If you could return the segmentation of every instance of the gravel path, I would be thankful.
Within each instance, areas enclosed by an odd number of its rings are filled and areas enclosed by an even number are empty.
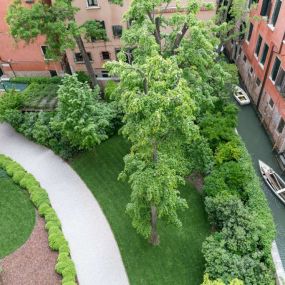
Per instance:
[[[80,285],[125,285],[129,284],[127,276],[116,241],[109,225],[99,205],[85,184],[70,166],[48,149],[39,145],[33,143],[14,131],[8,124],[0,124],[0,153],[8,155],[23,166],[28,172],[32,173],[35,177],[48,192],[52,205],[61,221],[64,234],[69,243],[71,251],[72,258],[75,263]]]
[[[44,227],[45,223],[43,218],[37,216],[37,219],[35,227],[28,241],[21,247],[13,253],[3,259],[1,263],[2,264],[3,272],[1,275],[0,284],[3,285],[57,285],[61,284],[61,277],[55,271],[55,266],[58,253],[51,251],[48,245],[48,240],[47,233]]]

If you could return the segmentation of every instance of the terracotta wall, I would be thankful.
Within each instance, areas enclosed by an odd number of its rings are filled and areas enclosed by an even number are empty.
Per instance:
[[[98,7],[91,8],[87,8],[86,0],[74,0],[73,3],[74,6],[80,8],[80,11],[77,13],[76,18],[79,24],[83,24],[86,20],[95,20],[104,21],[105,23],[108,41],[96,41],[95,43],[91,43],[85,42],[86,50],[91,53],[93,61],[93,66],[97,73],[100,78],[103,68],[104,61],[101,55],[103,51],[109,51],[111,60],[115,60],[116,56],[115,49],[120,49],[120,39],[113,36],[112,25],[122,25],[125,29],[127,24],[123,22],[123,14],[127,11],[130,4],[131,0],[125,0],[123,6],[115,5],[106,0],[98,0]],[[69,51],[67,52],[69,62],[73,71],[85,70],[85,67],[83,63],[76,63],[74,60],[74,52],[78,52],[78,48],[73,51]],[[204,11],[206,10],[200,12],[199,17],[203,20],[207,20],[213,17],[215,13],[215,10],[209,11]],[[173,12],[175,7],[174,3],[169,5],[169,13]],[[208,0],[205,2],[214,3],[216,2],[213,0]],[[187,2],[186,0],[183,1]]]

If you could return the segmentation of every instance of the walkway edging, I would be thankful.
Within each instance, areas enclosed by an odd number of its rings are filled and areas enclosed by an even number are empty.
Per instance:
[[[23,167],[9,157],[0,154],[0,168],[4,169],[14,182],[29,192],[31,200],[35,206],[39,210],[39,214],[45,218],[46,224],[45,228],[48,230],[48,235],[49,245],[51,249],[59,252],[56,267],[56,272],[62,275],[63,279],[62,281],[62,285],[68,284],[69,285],[76,285],[76,274],[75,267],[70,255],[70,250],[67,242],[64,236],[62,231],[60,222],[57,216],[50,203],[48,195],[45,191],[31,174],[25,171]]]
[[[120,252],[118,245],[109,223],[96,199],[86,185],[75,171],[64,161],[47,148],[30,141],[15,131],[7,122],[0,124],[0,153],[10,157],[35,177],[36,179],[47,192],[52,206],[61,222],[62,230],[70,248],[70,253],[76,268],[78,282],[82,285],[128,285],[129,281]]]

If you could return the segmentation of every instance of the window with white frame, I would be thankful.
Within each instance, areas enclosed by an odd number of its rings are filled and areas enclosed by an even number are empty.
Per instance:
[[[96,0],[86,0],[87,2],[87,7],[98,7],[98,1]]]
[[[276,1],[273,14],[271,19],[271,23],[273,27],[275,26],[279,15],[280,10],[282,3],[282,1],[280,0],[276,0]]]
[[[272,81],[275,81],[280,67],[281,63],[280,59],[277,57],[276,56],[274,64],[272,69],[271,76]]]

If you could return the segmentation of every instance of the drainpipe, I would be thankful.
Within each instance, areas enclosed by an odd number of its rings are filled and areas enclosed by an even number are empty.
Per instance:
[[[285,32],[284,32],[282,41],[280,45],[279,49],[276,53],[274,50],[275,45],[271,42],[270,52],[270,56],[267,64],[264,76],[261,88],[258,98],[258,99],[257,103],[256,108],[259,113],[259,107],[261,100],[262,95],[264,90],[265,84],[268,77],[269,69],[270,68],[274,52],[276,54],[280,54],[284,43],[285,37]]]

